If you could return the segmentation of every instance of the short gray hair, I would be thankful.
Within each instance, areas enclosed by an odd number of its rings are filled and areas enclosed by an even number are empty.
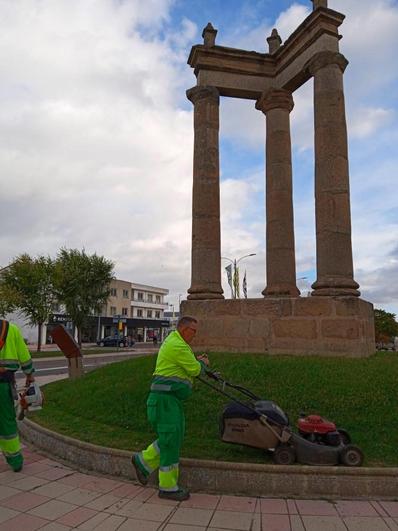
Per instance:
[[[182,328],[188,326],[192,323],[196,323],[198,322],[196,318],[189,316],[184,316],[179,319],[177,324],[177,328]]]

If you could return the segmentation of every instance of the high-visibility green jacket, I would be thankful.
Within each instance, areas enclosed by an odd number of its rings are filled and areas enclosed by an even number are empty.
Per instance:
[[[31,356],[20,331],[16,325],[9,323],[8,335],[4,345],[0,351],[0,367],[4,368],[7,370],[15,372],[21,367],[24,373],[28,375],[34,372]]]
[[[158,353],[156,365],[151,386],[151,392],[155,392],[170,393],[182,400],[188,398],[192,392],[193,379],[204,371],[204,364],[198,361],[190,347],[184,340],[178,331],[173,331],[168,336],[163,343]]]

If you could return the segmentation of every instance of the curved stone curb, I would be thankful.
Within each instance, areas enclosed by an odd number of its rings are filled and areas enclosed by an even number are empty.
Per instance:
[[[252,496],[305,497],[332,499],[341,498],[370,498],[385,499],[398,498],[398,468],[357,468],[321,466],[283,466],[190,459],[181,459],[181,469],[182,483],[193,491],[203,491],[224,494],[236,494]],[[56,457],[83,469],[131,479],[133,475],[131,463],[131,452],[94,445],[49,430],[26,418],[19,426],[20,432],[26,441]],[[152,476],[150,484],[154,485],[157,478]]]

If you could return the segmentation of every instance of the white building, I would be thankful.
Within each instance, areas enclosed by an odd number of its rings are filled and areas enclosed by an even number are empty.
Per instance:
[[[135,342],[153,342],[155,337],[159,342],[163,340],[168,331],[170,324],[164,317],[164,313],[168,306],[164,298],[170,293],[168,289],[115,279],[110,284],[111,293],[107,304],[99,315],[88,316],[88,325],[82,331],[83,342],[94,342],[105,337],[118,333],[125,336],[130,336]],[[51,332],[55,326],[62,324],[71,331],[72,323],[61,305],[55,303],[53,313],[50,317],[49,322],[42,326],[42,344],[51,343]],[[16,313],[7,316],[8,320],[16,323],[21,329],[23,336],[32,344],[37,343],[37,327],[28,326],[25,319]]]

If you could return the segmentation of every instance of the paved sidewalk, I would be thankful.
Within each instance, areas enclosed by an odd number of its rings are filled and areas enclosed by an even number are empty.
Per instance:
[[[47,459],[31,450],[24,449],[26,463],[23,472],[17,474],[9,470],[5,463],[0,462],[0,531],[32,531],[37,529],[48,531],[64,531],[72,529],[106,531],[289,531],[398,531],[398,502],[366,501],[355,501],[289,500],[201,494],[192,494],[190,500],[180,503],[159,499],[156,490],[139,486],[131,482],[79,473],[55,461]]]

